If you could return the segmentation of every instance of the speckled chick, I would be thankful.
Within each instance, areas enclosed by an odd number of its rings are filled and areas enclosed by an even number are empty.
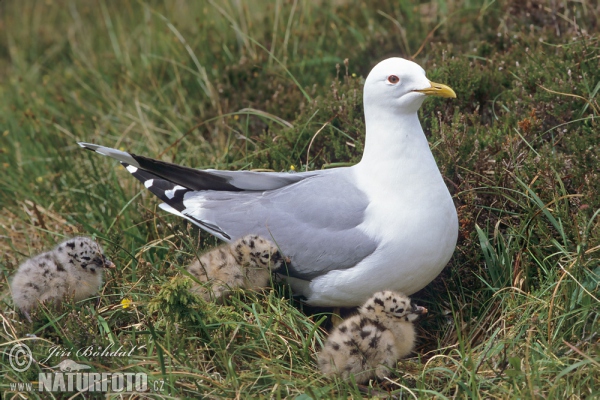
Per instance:
[[[220,246],[206,253],[188,267],[188,271],[200,282],[209,282],[209,285],[194,284],[191,291],[199,295],[207,301],[212,300],[219,301],[233,289],[237,288],[248,289],[256,289],[268,286],[271,276],[271,272],[280,268],[285,260],[277,248],[272,242],[257,235],[247,235],[231,243]]]
[[[75,237],[62,242],[52,250],[38,255],[23,262],[19,267],[11,283],[11,290],[15,306],[31,321],[29,312],[37,306],[39,302],[51,301],[57,303],[66,296],[70,296],[76,301],[84,299],[96,294],[103,281],[103,269],[108,268],[113,268],[114,264],[106,258],[99,244],[87,237]]]
[[[317,358],[320,369],[326,375],[330,376],[337,375],[348,381],[353,374],[356,383],[364,383],[375,377],[382,379],[389,375],[389,369],[395,366],[396,362],[409,354],[413,350],[415,343],[415,330],[413,323],[419,316],[427,313],[427,309],[413,304],[409,297],[399,293],[390,291],[382,291],[376,293],[359,309],[359,313],[343,321],[331,334]]]

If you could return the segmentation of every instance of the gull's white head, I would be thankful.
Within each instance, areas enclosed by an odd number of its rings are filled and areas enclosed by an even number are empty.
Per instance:
[[[456,97],[454,91],[448,86],[429,81],[426,77],[425,71],[417,63],[401,58],[389,58],[378,63],[370,72],[365,82],[364,91],[364,99],[365,109],[372,107],[391,109],[395,113],[416,113],[427,95],[446,97]]]

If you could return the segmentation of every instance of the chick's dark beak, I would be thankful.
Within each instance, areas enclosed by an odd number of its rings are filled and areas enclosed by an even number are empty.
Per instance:
[[[116,268],[115,264],[109,259],[106,256],[102,255],[102,262],[103,260],[102,266],[103,268],[107,268],[111,269]]]
[[[412,311],[414,314],[423,315],[427,314],[428,311],[427,308],[420,306],[416,305],[416,303],[412,303],[411,305],[412,307]]]

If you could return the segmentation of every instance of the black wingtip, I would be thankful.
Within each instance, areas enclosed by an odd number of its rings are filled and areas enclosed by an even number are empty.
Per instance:
[[[229,183],[228,179],[208,172],[150,158],[129,153],[141,169],[145,170],[163,179],[192,190],[206,190],[229,191],[241,191],[243,190]]]

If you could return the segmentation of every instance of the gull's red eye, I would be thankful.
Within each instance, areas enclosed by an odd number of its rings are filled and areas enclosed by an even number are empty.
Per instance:
[[[389,83],[393,84],[397,84],[400,80],[400,78],[398,76],[394,75],[389,75],[387,79]]]

